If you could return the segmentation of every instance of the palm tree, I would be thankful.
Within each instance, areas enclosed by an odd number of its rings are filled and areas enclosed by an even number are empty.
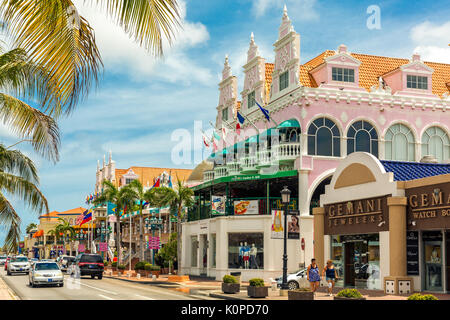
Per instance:
[[[184,181],[180,181],[177,176],[177,184],[174,189],[166,187],[153,188],[150,192],[151,196],[151,203],[155,204],[159,207],[168,206],[177,210],[177,241],[178,245],[177,252],[178,270],[179,274],[181,266],[180,260],[181,256],[181,224],[183,220],[183,209],[191,207],[194,203],[193,198],[194,194],[193,190],[186,186],[185,185]]]
[[[49,211],[47,200],[37,186],[39,183],[39,178],[37,174],[37,170],[31,159],[27,157],[19,151],[15,150],[8,150],[4,145],[0,144],[0,224],[9,227],[5,240],[5,245],[12,251],[17,247],[20,235],[20,223],[21,219],[5,195],[6,192],[9,195],[18,197],[33,210],[38,212]]]
[[[140,257],[140,261],[144,261],[144,249],[143,228],[143,206],[146,201],[150,200],[151,196],[150,194],[150,190],[144,191],[144,188],[139,180],[133,180],[128,186],[130,193],[134,202],[138,202],[139,218],[139,237]]]
[[[30,223],[26,228],[26,233],[29,234],[30,234],[32,230],[37,228],[37,225],[34,223]]]
[[[61,218],[59,218],[57,219],[61,222],[56,226],[55,230],[59,233],[57,234],[62,234],[64,250],[66,249],[66,239],[67,235],[69,235],[69,239],[72,241],[75,235],[75,230],[71,225],[70,223],[65,220]]]
[[[59,159],[58,149],[60,144],[59,131],[57,124],[52,118],[41,111],[31,106],[23,101],[35,101],[40,109],[50,108],[54,107],[60,103],[58,98],[54,94],[54,90],[53,85],[49,82],[48,77],[45,71],[30,60],[23,49],[14,49],[6,52],[0,44],[0,121],[15,134],[25,141],[31,142],[35,151],[46,158],[55,162]]]
[[[94,31],[87,20],[80,16],[72,0],[0,0],[0,18],[8,35],[12,38],[15,47],[23,48],[29,53],[32,60],[48,71],[50,82],[54,84],[56,94],[62,103],[47,109],[50,115],[58,115],[62,112],[70,113],[80,99],[86,97],[92,84],[97,84],[101,69],[103,65],[100,54],[95,41]],[[84,0],[85,4],[96,6],[123,28],[126,34],[155,55],[160,57],[163,53],[163,40],[167,39],[171,44],[176,27],[180,26],[180,18],[177,0]]]
[[[103,180],[103,190],[102,194],[93,201],[94,205],[100,205],[104,204],[108,202],[112,203],[116,205],[116,210],[115,214],[116,218],[116,246],[118,254],[118,265],[121,264],[121,257],[120,250],[121,246],[120,223],[121,212],[124,211],[125,215],[128,209],[133,202],[133,196],[129,188],[126,187],[118,188],[111,182],[107,180]]]

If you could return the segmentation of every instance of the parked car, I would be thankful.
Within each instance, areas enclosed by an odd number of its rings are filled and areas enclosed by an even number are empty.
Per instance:
[[[73,263],[75,261],[76,257],[64,255],[59,257],[58,256],[57,262],[59,266],[62,271],[67,271],[69,264]]]
[[[0,265],[4,265],[6,261],[7,257],[6,255],[2,255],[1,257],[0,255]]]
[[[8,262],[7,269],[7,275],[11,275],[14,273],[24,273],[28,274],[30,270],[30,264],[28,258],[24,256],[17,256],[17,257],[10,258],[12,259]]]
[[[83,254],[78,255],[75,260],[68,269],[67,273],[72,276],[79,277],[87,275],[90,275],[93,280],[96,276],[101,280],[103,275],[104,269],[104,264],[101,255],[95,254]]]
[[[64,284],[64,276],[57,263],[55,262],[36,262],[31,269],[29,276],[29,285],[33,287],[40,285],[56,285],[62,287]]]
[[[302,278],[306,279],[307,277],[306,268],[302,269],[301,269],[294,273],[290,274],[288,274],[287,279],[288,286],[290,290],[296,289],[300,287],[300,283]],[[277,287],[281,287],[282,281],[282,276],[275,279],[276,282],[277,280]]]

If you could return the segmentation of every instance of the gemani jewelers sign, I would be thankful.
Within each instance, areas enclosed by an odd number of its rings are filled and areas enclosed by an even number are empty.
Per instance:
[[[329,235],[356,234],[372,233],[389,230],[387,198],[389,196],[385,196],[365,199],[361,199],[325,205],[325,220],[324,233]]]

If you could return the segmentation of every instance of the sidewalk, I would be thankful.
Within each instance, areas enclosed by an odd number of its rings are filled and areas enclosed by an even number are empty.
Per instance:
[[[0,278],[0,300],[20,300],[9,287],[1,277]]]

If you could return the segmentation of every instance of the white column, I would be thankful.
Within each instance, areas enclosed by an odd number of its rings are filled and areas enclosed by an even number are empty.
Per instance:
[[[310,170],[299,170],[299,183],[298,206],[300,213],[301,216],[309,216],[309,183],[308,179]]]

